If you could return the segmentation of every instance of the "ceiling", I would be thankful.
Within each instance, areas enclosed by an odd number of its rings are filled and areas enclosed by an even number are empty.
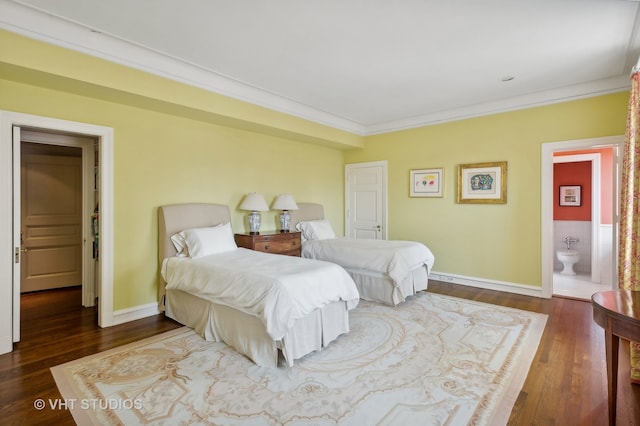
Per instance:
[[[0,0],[0,24],[3,28],[297,116],[360,134],[372,134],[591,96],[628,90],[630,72],[640,56],[640,2],[629,0],[463,0],[445,1],[423,0],[255,0],[233,1],[211,0],[18,0]]]

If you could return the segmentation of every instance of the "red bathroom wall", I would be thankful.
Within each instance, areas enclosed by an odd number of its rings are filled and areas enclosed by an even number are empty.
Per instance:
[[[601,158],[600,162],[601,164],[601,224],[612,224],[613,206],[612,182],[613,176],[613,148],[603,148],[601,149],[596,149],[569,151],[554,154],[554,156],[599,153]],[[554,218],[556,214],[555,208],[558,207],[559,193],[559,189],[554,183],[555,188],[554,209]],[[554,172],[554,182],[555,180],[555,170]]]
[[[554,220],[591,221],[591,189],[591,161],[581,161],[583,162],[561,163],[554,163]],[[581,194],[581,206],[559,206],[559,196],[560,186],[565,185],[579,185],[582,187]]]

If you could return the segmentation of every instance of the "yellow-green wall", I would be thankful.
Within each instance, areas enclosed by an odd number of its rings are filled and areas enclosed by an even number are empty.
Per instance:
[[[333,223],[342,224],[343,198],[343,154],[339,150],[220,126],[27,85],[0,79],[0,109],[96,124],[114,128],[114,310],[151,303],[156,300],[157,254],[157,206],[165,204],[187,202],[212,202],[230,205],[234,231],[246,231],[245,212],[236,209],[245,193],[262,192],[269,204],[281,192],[292,193],[298,201],[310,200],[323,202]],[[276,230],[276,211],[263,213],[263,230]]]
[[[623,134],[628,93],[616,94],[379,135],[363,137],[241,102],[0,30],[0,109],[112,127],[114,131],[114,305],[115,311],[156,301],[157,255],[157,205],[185,202],[214,202],[230,205],[234,231],[246,231],[244,213],[236,209],[244,194],[254,191],[263,192],[269,203],[278,193],[291,192],[298,201],[321,202],[338,233],[343,230],[344,163],[387,160],[389,168],[389,238],[418,240],[427,244],[435,254],[437,271],[465,276],[540,286],[540,146],[546,142]],[[455,203],[457,164],[508,160],[508,202],[504,205],[463,205]],[[445,196],[440,199],[409,198],[409,169],[445,167]],[[263,215],[263,230],[276,229],[276,211]]]
[[[262,192],[269,204],[280,193],[291,193],[298,201],[318,201],[325,205],[328,216],[340,231],[343,223],[343,148],[362,145],[362,137],[240,102],[43,43],[0,31],[0,109],[99,125],[114,128],[114,311],[155,302],[157,295],[157,206],[165,204],[187,202],[211,202],[229,205],[232,212],[232,225],[236,232],[246,232],[245,213],[236,208],[247,192]],[[276,212],[264,212],[263,231],[277,229]]]
[[[388,160],[388,234],[390,239],[411,239],[423,242],[431,248],[436,258],[434,269],[440,272],[503,282],[536,286],[541,286],[541,147],[544,143],[624,134],[628,100],[628,92],[610,95],[412,129],[367,137],[364,148],[345,152],[345,163]],[[503,205],[456,204],[458,164],[489,162],[508,161],[507,203]],[[443,198],[409,198],[409,170],[444,167],[445,185]]]

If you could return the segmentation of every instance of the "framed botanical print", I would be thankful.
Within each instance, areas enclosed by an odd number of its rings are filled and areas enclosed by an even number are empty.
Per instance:
[[[458,170],[458,203],[487,204],[504,204],[507,200],[507,161],[502,162],[496,162],[469,164],[460,164]]]
[[[443,197],[444,173],[444,168],[431,168],[433,169],[410,170],[410,197]]]

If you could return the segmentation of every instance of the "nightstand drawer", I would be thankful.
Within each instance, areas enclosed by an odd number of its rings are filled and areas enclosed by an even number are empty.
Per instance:
[[[256,242],[255,246],[255,250],[260,251],[272,253],[283,253],[300,249],[300,242],[297,240],[292,240],[270,241],[260,241]]]
[[[251,234],[235,234],[235,241],[238,246],[262,252],[285,255],[296,256],[301,257],[301,232],[291,232],[289,233],[266,233],[253,235]]]

